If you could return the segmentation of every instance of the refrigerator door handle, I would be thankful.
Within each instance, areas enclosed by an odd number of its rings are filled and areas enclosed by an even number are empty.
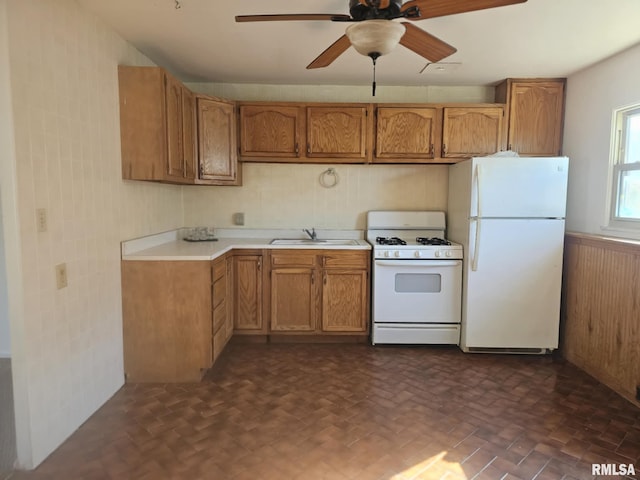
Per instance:
[[[480,165],[476,165],[475,177],[476,187],[476,203],[477,209],[476,226],[474,242],[474,248],[471,266],[471,271],[477,271],[478,260],[479,256],[480,240],[482,212],[481,205],[481,169]]]

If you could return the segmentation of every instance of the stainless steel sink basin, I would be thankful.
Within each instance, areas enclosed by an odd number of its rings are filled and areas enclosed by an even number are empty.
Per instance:
[[[327,245],[332,245],[353,246],[359,244],[357,240],[347,239],[318,239],[314,240],[308,239],[274,239],[269,244],[276,245],[316,245],[320,246]]]

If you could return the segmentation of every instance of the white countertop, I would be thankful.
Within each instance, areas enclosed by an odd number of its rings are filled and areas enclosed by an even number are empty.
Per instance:
[[[185,235],[184,229],[180,229],[122,242],[121,247],[122,260],[146,260],[185,261],[212,260],[233,249],[310,249],[371,250],[371,245],[362,238],[362,232],[357,230],[318,230],[318,238],[345,239],[356,240],[357,245],[316,245],[312,244],[292,245],[273,245],[269,243],[275,238],[306,238],[300,235],[301,230],[272,230],[216,229],[215,234],[217,241],[190,242],[182,239]]]

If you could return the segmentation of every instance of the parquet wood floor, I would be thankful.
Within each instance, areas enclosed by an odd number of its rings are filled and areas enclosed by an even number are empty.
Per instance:
[[[455,348],[407,348],[358,345],[230,344],[212,370],[200,384],[159,385],[127,384],[97,412],[35,471],[14,473],[12,479],[122,479],[307,480],[510,479],[592,479],[591,463],[634,464],[637,478],[640,470],[640,410],[572,365],[550,357],[464,354]]]

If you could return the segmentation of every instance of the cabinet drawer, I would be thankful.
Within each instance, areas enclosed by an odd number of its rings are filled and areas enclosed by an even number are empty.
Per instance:
[[[272,253],[271,258],[271,265],[275,267],[284,266],[303,266],[312,267],[316,265],[316,254],[312,253],[307,253],[295,251],[295,252]]]
[[[213,276],[213,281],[215,282],[220,279],[224,277],[226,273],[226,261],[223,259],[219,260],[215,260],[212,266]]]
[[[214,335],[220,328],[225,326],[227,318],[227,311],[226,302],[223,300],[218,306],[214,308],[213,315],[213,329]]]
[[[226,278],[223,277],[215,281],[213,287],[213,308],[215,309],[227,296],[227,283]]]
[[[233,320],[232,316],[228,315],[226,318],[225,327],[224,326],[226,333],[226,338],[227,340],[232,336],[234,327],[233,324]]]
[[[227,339],[226,336],[226,330],[224,327],[219,329],[217,333],[214,334],[213,341],[213,359],[214,363],[219,356],[223,349],[226,344]]]
[[[369,257],[368,252],[342,252],[338,253],[324,252],[322,259],[322,266],[325,268],[368,268],[369,264]]]

